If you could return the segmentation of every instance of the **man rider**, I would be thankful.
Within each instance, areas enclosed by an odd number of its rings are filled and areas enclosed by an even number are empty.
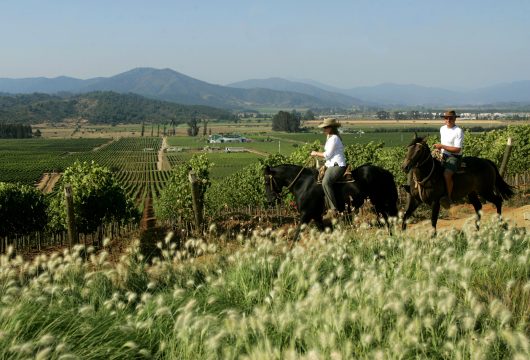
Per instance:
[[[444,177],[447,191],[447,195],[440,199],[440,203],[446,208],[450,208],[453,185],[453,175],[458,169],[461,163],[464,135],[463,130],[455,124],[456,118],[459,117],[454,110],[449,110],[444,113],[444,121],[445,125],[440,128],[440,143],[434,144],[434,147],[442,151],[443,159]]]

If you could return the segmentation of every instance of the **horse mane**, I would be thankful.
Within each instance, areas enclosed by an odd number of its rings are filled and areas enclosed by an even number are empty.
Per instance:
[[[420,143],[424,142],[425,138],[426,137],[416,136],[415,136],[412,141],[407,145],[409,146],[417,144],[415,143]]]

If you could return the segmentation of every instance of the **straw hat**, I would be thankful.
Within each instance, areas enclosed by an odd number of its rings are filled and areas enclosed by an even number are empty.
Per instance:
[[[445,112],[444,112],[443,116],[444,118],[447,117],[452,117],[457,118],[461,116],[457,115],[455,111],[453,110],[449,110]]]
[[[332,127],[339,127],[342,125],[334,118],[325,118],[322,123],[318,125],[319,128]]]

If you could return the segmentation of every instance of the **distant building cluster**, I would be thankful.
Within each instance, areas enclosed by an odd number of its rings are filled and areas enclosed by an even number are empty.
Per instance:
[[[495,112],[471,113],[461,113],[460,116],[461,119],[474,120],[487,120],[489,119],[494,120],[503,119],[510,120],[508,119],[522,120],[530,118],[530,113],[517,113],[509,112],[505,113]]]
[[[250,142],[250,140],[240,135],[234,134],[216,134],[214,135],[210,135],[208,138],[208,143],[237,143]]]
[[[238,112],[237,115],[238,118],[255,118],[260,117],[260,113],[259,112],[251,111],[246,111],[244,112]]]

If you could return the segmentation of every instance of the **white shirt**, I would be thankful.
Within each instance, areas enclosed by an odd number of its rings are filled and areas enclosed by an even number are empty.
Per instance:
[[[463,142],[464,138],[464,134],[461,128],[455,125],[451,128],[449,128],[445,125],[440,128],[440,136],[442,145],[451,146],[460,148],[460,152],[456,153],[452,153],[442,148],[442,153],[447,154],[462,155]]]
[[[326,161],[325,164],[326,167],[332,167],[336,162],[340,166],[346,166],[346,161],[344,153],[344,147],[340,139],[337,135],[333,134],[328,136],[324,148],[324,157]]]

